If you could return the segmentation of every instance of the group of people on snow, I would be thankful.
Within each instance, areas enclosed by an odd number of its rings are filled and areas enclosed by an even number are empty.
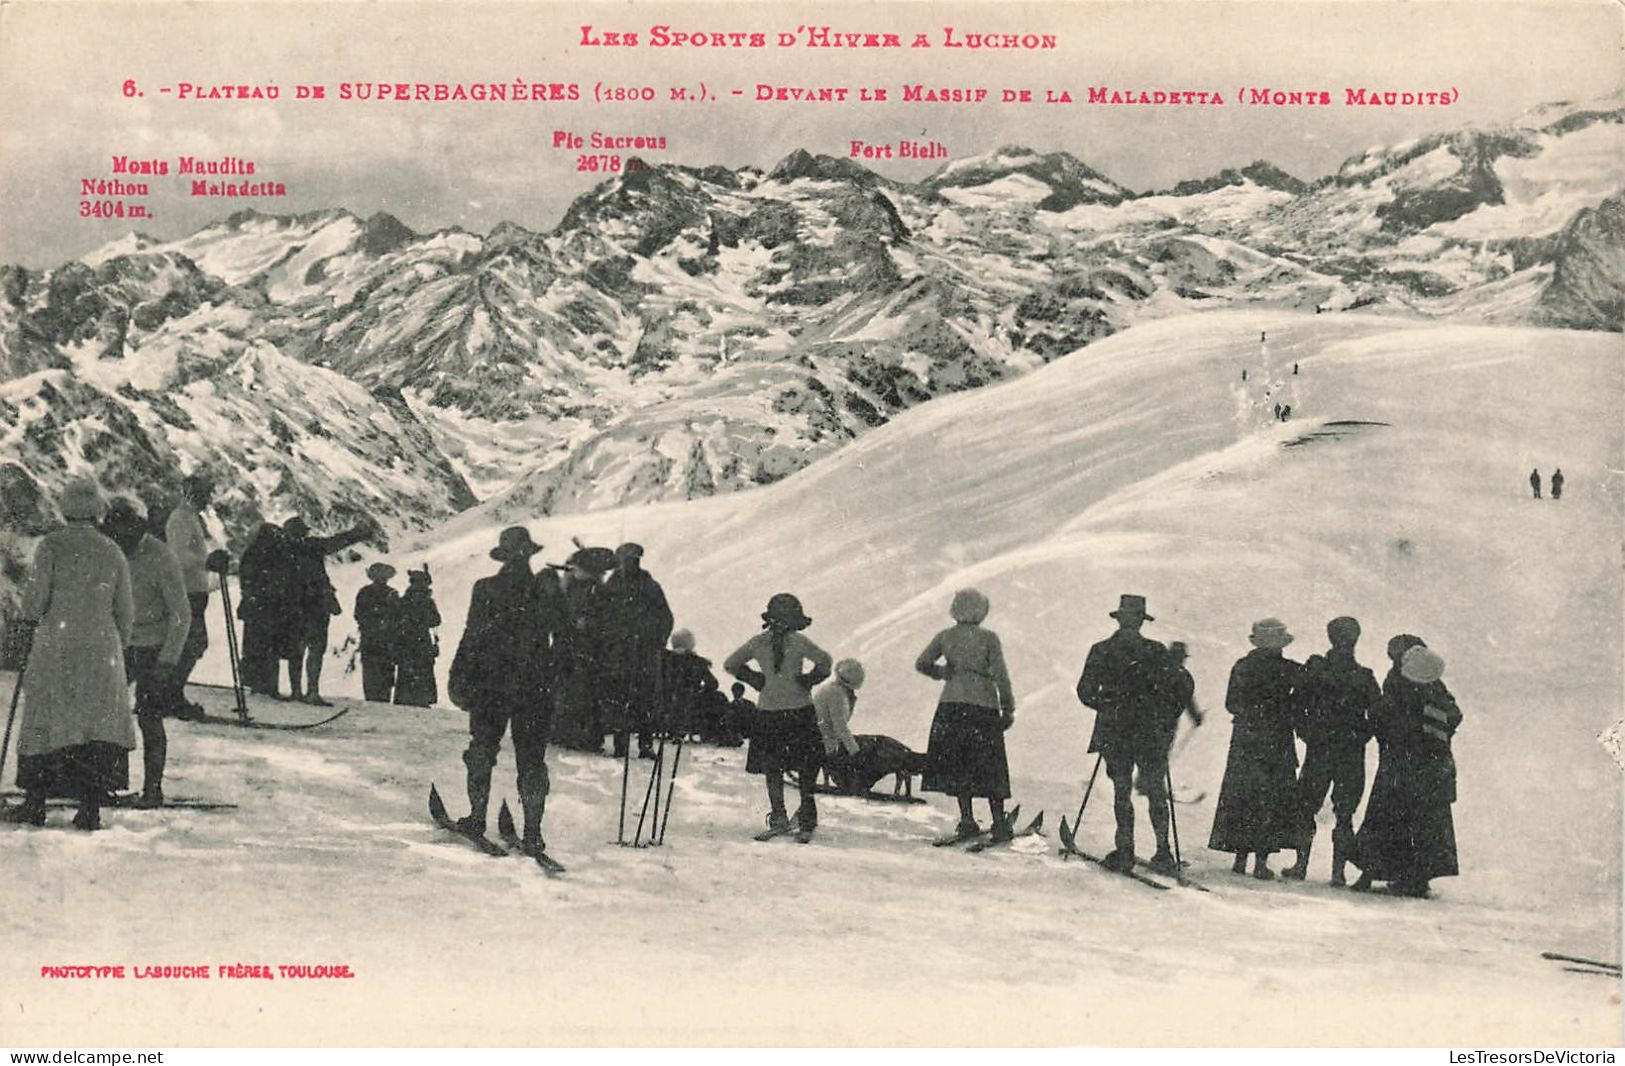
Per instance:
[[[764,776],[769,810],[762,839],[793,832],[805,843],[816,832],[818,775],[872,787],[881,737],[854,737],[849,726],[866,671],[855,658],[837,662],[806,635],[812,621],[794,594],[774,594],[761,614],[762,628],[722,662],[737,682],[729,701],[686,630],[677,630],[661,586],[642,566],[642,547],[577,548],[563,567],[532,568],[540,546],[518,525],[503,531],[489,554],[500,568],[474,585],[465,628],[450,667],[448,696],[469,714],[466,832],[484,836],[493,771],[504,734],[513,736],[525,849],[542,852],[549,741],[600,752],[608,734],[614,755],[652,757],[655,738],[682,734],[733,744],[748,734],[747,771]],[[1456,773],[1449,743],[1463,716],[1442,680],[1443,660],[1416,635],[1396,635],[1386,647],[1391,666],[1382,684],[1355,656],[1360,624],[1342,616],[1327,624],[1328,649],[1300,663],[1283,655],[1294,636],[1273,617],[1251,626],[1252,649],[1231,670],[1225,701],[1234,726],[1208,846],[1235,855],[1234,871],[1271,879],[1270,855],[1296,850],[1285,878],[1305,878],[1319,812],[1330,792],[1334,815],[1331,881],[1344,885],[1349,862],[1361,869],[1358,890],[1383,880],[1396,895],[1426,896],[1431,879],[1457,873],[1452,816]],[[58,504],[66,527],[41,539],[24,595],[21,616],[30,621],[18,779],[26,800],[6,818],[43,825],[47,795],[77,796],[76,826],[97,829],[103,797],[128,785],[127,755],[134,748],[129,685],[144,746],[143,805],[162,805],[166,713],[190,713],[181,686],[206,641],[207,575],[230,566],[225,552],[210,553],[199,516],[213,492],[205,478],[192,478],[160,541],[133,500],[106,501],[93,479],[70,482]],[[1150,616],[1144,597],[1125,593],[1110,615],[1119,628],[1089,650],[1075,694],[1096,715],[1088,748],[1112,784],[1116,843],[1104,864],[1126,872],[1135,865],[1135,789],[1147,797],[1156,844],[1151,869],[1178,873],[1169,838],[1169,753],[1182,716],[1202,724],[1182,643],[1165,646],[1141,633]],[[950,603],[952,625],[935,634],[913,663],[917,672],[943,683],[922,765],[922,788],[956,798],[958,839],[980,835],[972,801],[987,800],[993,841],[1010,837],[1003,807],[1011,792],[1004,734],[1015,723],[1013,687],[985,594],[965,588]],[[324,558],[370,535],[367,524],[331,537],[315,537],[298,519],[258,529],[242,559],[243,679],[257,691],[275,693],[279,661],[288,661],[292,692],[317,702],[329,619],[339,610]],[[367,699],[429,705],[436,699],[434,629],[440,622],[427,567],[409,573],[404,595],[390,587],[395,568],[379,561],[354,601]],[[1366,748],[1378,742],[1378,767],[1362,827],[1353,824],[1364,793]],[[794,819],[785,802],[785,773],[794,772],[800,796]]]
[[[1562,470],[1558,468],[1552,474],[1549,482],[1551,499],[1556,500],[1561,499],[1565,480]],[[1540,471],[1536,468],[1531,471],[1528,479],[1534,499],[1542,499],[1542,480]]]
[[[185,700],[184,685],[207,645],[208,568],[213,559],[199,513],[212,500],[212,484],[202,476],[185,479],[182,500],[164,522],[165,540],[154,536],[148,514],[132,497],[105,498],[94,479],[79,478],[66,485],[57,504],[65,525],[40,540],[23,594],[19,621],[8,633],[7,660],[26,667],[19,683],[28,695],[18,737],[18,785],[26,796],[22,805],[6,813],[7,820],[43,825],[47,796],[64,795],[80,800],[72,824],[87,831],[99,828],[102,803],[109,794],[129,787],[128,755],[135,747],[130,687],[134,687],[135,726],[140,730],[144,768],[140,806],[161,806],[168,748],[164,717],[199,718],[203,709]]]
[[[390,583],[398,571],[389,563],[378,561],[367,567],[368,584],[358,591],[352,609],[358,632],[358,655],[361,664],[364,699],[370,701],[428,708],[438,700],[438,685],[433,667],[440,651],[435,631],[442,621],[432,591],[432,579],[426,563],[422,569],[407,571],[407,589],[401,594]]]

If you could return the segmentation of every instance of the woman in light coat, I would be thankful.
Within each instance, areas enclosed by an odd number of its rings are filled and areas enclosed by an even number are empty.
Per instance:
[[[23,597],[21,616],[37,623],[22,683],[24,696],[18,746],[18,785],[25,793],[25,803],[7,814],[7,820],[43,826],[47,795],[71,795],[81,800],[72,824],[84,830],[100,829],[100,807],[105,794],[128,786],[127,758],[135,744],[123,650],[132,637],[133,605],[130,575],[123,552],[94,527],[107,508],[96,482],[87,478],[69,483],[58,504],[67,527],[41,538]]]
[[[1014,723],[1014,697],[999,638],[980,624],[989,612],[988,598],[973,588],[956,592],[949,612],[956,624],[936,634],[915,661],[916,671],[945,683],[931,726],[922,788],[956,796],[960,818],[953,837],[967,840],[980,832],[972,812],[973,797],[988,799],[993,840],[1009,839],[1003,805],[1010,796],[1009,772],[1003,733]]]

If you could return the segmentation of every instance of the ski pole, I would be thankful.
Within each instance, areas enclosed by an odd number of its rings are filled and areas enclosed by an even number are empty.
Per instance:
[[[247,723],[249,716],[240,676],[240,660],[236,632],[232,615],[231,601],[226,570],[222,569],[218,574],[224,615],[228,654],[233,682],[233,689],[237,715],[240,723]],[[177,695],[184,697],[184,690]]]
[[[675,788],[675,784],[679,767],[685,738],[679,734],[668,789],[664,817],[661,823],[656,843],[663,846],[666,830],[669,820]]]
[[[1165,780],[1167,788],[1166,802],[1170,820],[1170,827],[1176,866],[1183,867],[1177,824],[1177,818],[1174,800],[1174,788],[1171,776],[1171,769],[1165,768]]]
[[[1103,760],[1103,752],[1096,755],[1097,759],[1086,787],[1085,792],[1076,817],[1073,824],[1075,833],[1077,831],[1088,802]]]
[[[657,751],[653,764],[640,814],[634,834],[633,846],[643,846],[640,842],[643,829],[648,812],[651,795],[659,795],[656,785],[660,772],[663,752]]]
[[[618,723],[617,740],[623,744],[623,770],[621,783],[620,810],[618,826],[617,844],[625,847],[624,832],[626,816],[631,755],[631,700],[624,675],[619,681],[617,701],[620,705],[620,719]],[[634,663],[641,646],[641,639],[634,634]],[[622,662],[624,668],[624,656]]]

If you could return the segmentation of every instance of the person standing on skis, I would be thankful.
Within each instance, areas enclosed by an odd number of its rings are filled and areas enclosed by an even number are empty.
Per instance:
[[[479,838],[485,835],[493,772],[504,733],[511,729],[523,817],[522,851],[532,856],[546,850],[540,830],[550,783],[545,758],[552,722],[555,641],[568,624],[561,595],[551,572],[532,573],[530,559],[543,547],[533,542],[526,527],[505,528],[489,555],[502,565],[497,574],[477,580],[473,588],[465,628],[450,669],[448,688],[452,702],[469,713],[470,743],[464,754],[470,813],[456,823],[460,832]]]
[[[1374,673],[1355,660],[1354,650],[1361,632],[1358,620],[1347,616],[1333,619],[1327,626],[1329,651],[1310,656],[1304,665],[1302,699],[1304,711],[1297,730],[1307,749],[1297,784],[1299,795],[1299,839],[1296,863],[1282,873],[1284,878],[1304,880],[1316,830],[1315,819],[1330,789],[1335,817],[1331,885],[1346,885],[1345,864],[1351,859],[1354,839],[1353,819],[1364,793],[1366,746],[1372,734],[1368,715],[1382,694]]]
[[[1080,702],[1097,713],[1088,751],[1099,753],[1113,786],[1116,827],[1114,850],[1103,861],[1109,868],[1126,873],[1135,863],[1134,773],[1137,763],[1157,846],[1151,865],[1157,872],[1176,873],[1177,868],[1169,841],[1169,816],[1167,787],[1167,748],[1162,746],[1162,722],[1168,698],[1162,689],[1169,655],[1161,643],[1141,635],[1143,623],[1155,620],[1146,611],[1146,597],[1123,593],[1118,609],[1109,613],[1120,625],[1114,634],[1091,647],[1075,691]]]

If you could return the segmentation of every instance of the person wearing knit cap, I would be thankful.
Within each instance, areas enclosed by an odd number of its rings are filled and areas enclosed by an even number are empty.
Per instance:
[[[388,703],[392,701],[396,682],[395,635],[400,595],[389,583],[397,569],[386,562],[378,561],[369,565],[366,571],[369,583],[358,591],[354,601],[353,614],[358,631],[364,700],[372,702]]]
[[[818,689],[814,696],[814,705],[825,755],[826,766],[837,765],[847,762],[859,755],[861,746],[850,730],[849,724],[857,699],[857,694],[865,679],[865,670],[857,659],[846,658],[836,662],[833,678]]]
[[[691,631],[679,628],[671,634],[669,649],[661,652],[661,694],[664,704],[661,710],[662,727],[668,736],[689,738],[697,736],[707,740],[716,733],[715,723],[720,715],[717,704],[727,705],[720,694],[720,686],[711,669],[711,661],[697,653],[695,639]]]
[[[1387,882],[1391,894],[1419,898],[1429,896],[1431,879],[1459,874],[1451,805],[1456,801],[1457,772],[1450,741],[1464,717],[1455,699],[1443,682],[1444,660],[1417,637],[1404,633],[1389,644],[1394,666],[1383,684],[1382,696],[1371,713],[1372,728],[1380,749],[1379,765],[1363,821],[1354,842],[1352,861],[1362,870],[1354,889],[1367,892],[1375,881]]]
[[[1108,614],[1119,623],[1116,633],[1092,646],[1076,687],[1077,699],[1096,713],[1088,751],[1098,754],[1113,785],[1116,828],[1113,851],[1103,860],[1108,867],[1125,873],[1135,865],[1135,815],[1133,795],[1136,766],[1140,768],[1139,781],[1148,801],[1149,817],[1157,843],[1151,864],[1159,873],[1179,872],[1170,846],[1167,777],[1168,710],[1173,702],[1168,691],[1168,655],[1164,645],[1141,634],[1143,624],[1151,621],[1144,595],[1121,594],[1118,608]],[[1172,715],[1177,729],[1177,709]]]
[[[1297,828],[1297,755],[1293,733],[1302,709],[1302,664],[1283,656],[1283,649],[1295,639],[1282,622],[1272,617],[1253,623],[1250,639],[1255,648],[1232,667],[1225,705],[1233,717],[1231,740],[1208,847],[1235,854],[1234,873],[1244,873],[1249,853],[1254,857],[1253,875],[1261,880],[1275,877],[1267,865],[1269,854],[1294,845]]]
[[[935,634],[915,660],[915,671],[944,683],[930,728],[922,789],[955,796],[959,817],[952,837],[965,840],[980,834],[971,803],[976,798],[987,799],[990,810],[990,831],[993,841],[1009,840],[1011,831],[1005,819],[1004,802],[1011,794],[1004,732],[1013,725],[1015,713],[1013,690],[998,635],[982,625],[991,607],[986,596],[976,589],[960,589],[952,599],[949,612],[954,625]]]
[[[167,762],[167,735],[163,720],[164,711],[177,701],[173,689],[179,685],[179,669],[191,621],[191,609],[182,568],[169,546],[146,531],[146,519],[128,498],[114,499],[103,524],[103,531],[124,553],[130,570],[134,614],[130,642],[125,651],[127,677],[135,684],[135,715],[141,736],[144,774],[139,807],[163,806],[162,784]]]
[[[756,836],[761,841],[792,831],[785,805],[783,772],[787,769],[797,771],[801,802],[797,814],[797,840],[809,843],[817,826],[816,779],[822,759],[822,742],[811,694],[813,687],[831,675],[832,658],[802,633],[812,623],[795,594],[783,592],[772,595],[762,616],[763,629],[724,660],[725,671],[759,691],[758,709],[750,726],[746,771],[764,775],[770,807],[766,830]]]
[[[555,582],[531,571],[531,558],[542,549],[523,526],[505,528],[489,555],[501,564],[497,574],[479,579],[473,587],[465,628],[449,670],[448,694],[453,703],[469,713],[470,744],[464,753],[470,813],[458,821],[459,831],[481,838],[485,835],[493,772],[505,733],[511,729],[523,823],[521,849],[530,856],[546,851],[541,829],[550,782],[545,758],[552,718],[556,638],[568,623]]]
[[[434,666],[439,654],[439,645],[435,632],[442,620],[433,595],[431,575],[426,562],[420,570],[407,570],[408,586],[397,606],[393,643],[397,669],[394,700],[397,705],[425,707],[432,706],[438,699],[438,686]]]
[[[1303,717],[1297,729],[1306,749],[1299,780],[1299,834],[1296,863],[1282,874],[1289,879],[1304,880],[1316,829],[1316,817],[1330,790],[1334,817],[1331,885],[1346,885],[1345,864],[1353,856],[1354,816],[1364,793],[1366,749],[1371,733],[1369,714],[1382,694],[1374,674],[1355,659],[1355,648],[1361,632],[1357,619],[1345,616],[1332,619],[1325,628],[1331,646],[1326,653],[1313,655],[1305,663],[1303,677]]]
[[[20,683],[26,696],[17,736],[17,785],[25,792],[24,804],[5,813],[6,821],[45,825],[47,797],[66,794],[80,800],[72,824],[83,830],[98,830],[104,796],[128,784],[128,754],[135,746],[124,654],[132,633],[134,610],[129,567],[119,547],[95,529],[107,506],[95,480],[87,477],[68,482],[57,503],[66,527],[40,538],[21,599],[20,618],[35,622],[34,635]]]

